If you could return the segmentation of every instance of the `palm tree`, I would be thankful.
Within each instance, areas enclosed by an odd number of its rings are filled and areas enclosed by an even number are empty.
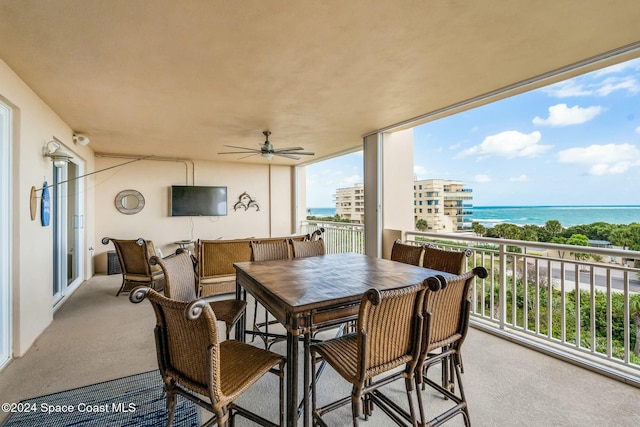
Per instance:
[[[557,236],[561,233],[563,232],[563,228],[560,222],[556,220],[548,220],[545,224],[544,228],[547,230],[552,237],[556,237]]]
[[[472,229],[476,235],[480,237],[484,237],[486,234],[487,230],[485,226],[476,221],[475,220],[472,224]]]
[[[426,220],[422,218],[419,218],[415,225],[416,227],[419,231],[423,231],[427,230],[428,226],[428,224]]]

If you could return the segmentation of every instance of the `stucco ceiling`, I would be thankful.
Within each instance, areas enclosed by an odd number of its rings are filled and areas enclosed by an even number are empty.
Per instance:
[[[0,0],[0,56],[73,130],[89,136],[96,152],[219,160],[225,144],[259,148],[265,128],[272,131],[271,142],[277,147],[301,146],[316,153],[315,160],[360,146],[362,135],[453,105],[640,41],[640,5],[637,0],[473,0],[347,0],[198,0]],[[224,161],[235,161],[241,155],[226,155]],[[267,161],[257,155],[241,161]],[[293,165],[292,159],[272,160]]]

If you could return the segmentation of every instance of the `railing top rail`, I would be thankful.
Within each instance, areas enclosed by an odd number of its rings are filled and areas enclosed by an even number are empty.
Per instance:
[[[451,240],[489,244],[501,245],[522,246],[530,248],[535,248],[551,250],[562,250],[572,252],[591,253],[606,256],[614,256],[635,259],[640,259],[640,251],[636,251],[607,248],[600,248],[588,246],[579,246],[562,244],[526,241],[497,238],[479,237],[464,234],[466,235],[447,233],[436,233],[407,231],[406,236],[418,236],[432,239],[443,240],[451,239]]]
[[[330,221],[320,220],[303,220],[299,222],[302,224],[300,225],[315,225],[317,224],[330,225],[342,227],[346,227],[363,228],[364,224],[353,223],[343,222]]]

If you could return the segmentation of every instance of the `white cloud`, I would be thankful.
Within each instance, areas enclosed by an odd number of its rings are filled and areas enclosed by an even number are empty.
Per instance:
[[[635,132],[640,134],[640,126],[638,126],[635,130]]]
[[[484,174],[479,174],[474,177],[474,182],[479,183],[486,183],[491,181],[491,179],[488,175]]]
[[[588,82],[586,77],[579,77],[551,85],[541,90],[551,96],[559,98],[582,96],[599,96],[603,97],[620,90],[628,92],[630,94],[636,94],[640,92],[640,84],[634,76],[611,76],[599,81],[594,81]],[[599,78],[605,75],[627,70],[630,67],[611,70],[596,75],[592,75],[591,78]]]
[[[363,183],[363,179],[362,176],[355,174],[357,175],[353,175],[346,177],[342,178],[339,183],[340,187],[350,187],[355,185],[356,184]]]
[[[541,134],[538,130],[529,134],[524,134],[518,131],[505,131],[498,134],[486,137],[481,144],[472,147],[461,152],[458,156],[479,156],[482,158],[493,155],[510,158],[523,157],[531,157],[543,153],[551,148],[551,145],[540,145]]]
[[[554,84],[542,89],[543,92],[547,93],[551,96],[559,98],[571,97],[578,96],[584,96],[591,95],[592,91],[586,88],[583,84],[579,83],[574,79],[564,81]]]
[[[621,174],[625,172],[630,168],[640,166],[640,149],[633,145],[629,144],[608,144],[604,145],[593,145],[586,147],[576,147],[558,152],[558,162],[565,163],[583,164],[591,167],[588,174],[595,175],[606,175]]]
[[[414,175],[415,175],[417,179],[421,180],[423,179],[427,179],[428,172],[426,168],[422,166],[418,165],[414,165]]]
[[[615,91],[620,90],[625,90],[631,94],[635,94],[640,92],[640,85],[634,77],[629,76],[624,78],[618,78],[614,77],[608,78],[603,81],[601,86],[596,89],[595,94],[601,96],[606,96]]]
[[[511,182],[525,182],[529,180],[529,178],[524,174],[521,175],[517,177],[513,177],[508,180]]]
[[[601,106],[593,106],[584,108],[577,106],[567,107],[567,104],[557,104],[548,108],[549,116],[547,119],[543,119],[537,116],[533,119],[533,123],[537,125],[560,126],[574,125],[584,123],[591,120],[603,111]]]
[[[623,72],[630,70],[640,70],[640,59],[636,59],[624,62],[617,64],[595,71],[592,75],[596,78],[607,75],[612,74]]]

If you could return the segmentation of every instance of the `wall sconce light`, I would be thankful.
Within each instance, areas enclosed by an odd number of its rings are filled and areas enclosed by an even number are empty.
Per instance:
[[[75,144],[82,146],[85,146],[89,144],[90,140],[87,136],[79,134],[74,134],[73,136],[73,140]]]
[[[42,150],[43,157],[50,157],[55,167],[60,168],[64,168],[72,157],[72,156],[61,148],[61,144],[54,140],[50,140]]]

